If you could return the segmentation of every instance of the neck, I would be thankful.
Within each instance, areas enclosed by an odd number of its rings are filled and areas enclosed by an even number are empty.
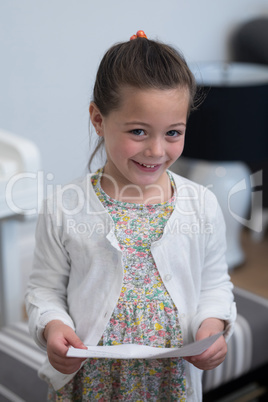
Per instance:
[[[142,186],[134,184],[118,185],[115,186],[104,174],[101,179],[101,184],[102,188],[110,197],[122,202],[134,203],[139,204],[153,204],[162,203],[167,201],[171,198],[173,194],[173,189],[167,172],[163,181],[159,184],[153,184]]]

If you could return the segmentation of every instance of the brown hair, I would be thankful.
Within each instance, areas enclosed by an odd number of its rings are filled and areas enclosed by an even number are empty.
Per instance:
[[[107,116],[111,111],[119,108],[121,104],[120,89],[125,86],[130,86],[141,89],[168,89],[180,87],[185,87],[189,89],[190,98],[189,103],[188,116],[194,105],[194,100],[196,92],[196,83],[193,75],[188,67],[184,58],[180,52],[171,46],[155,41],[144,38],[137,38],[137,39],[117,44],[111,47],[105,54],[100,64],[97,72],[95,84],[93,92],[93,100],[103,116]],[[103,144],[103,137],[100,137],[99,141],[89,161],[89,168],[94,157]]]

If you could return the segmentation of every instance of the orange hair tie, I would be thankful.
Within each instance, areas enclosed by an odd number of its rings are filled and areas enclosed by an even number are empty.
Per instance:
[[[130,40],[133,40],[137,38],[137,37],[146,38],[147,38],[147,37],[143,30],[138,30],[136,34],[132,35],[130,38]]]

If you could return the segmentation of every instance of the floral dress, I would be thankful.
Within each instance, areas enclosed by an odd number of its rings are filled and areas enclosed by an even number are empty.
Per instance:
[[[168,202],[151,205],[144,205],[117,201],[109,197],[102,189],[100,185],[101,169],[92,178],[92,183],[96,193],[103,205],[110,213],[115,224],[115,233],[122,252],[124,272],[123,284],[117,305],[99,343],[104,346],[131,343],[160,347],[180,347],[182,343],[182,337],[177,310],[162,281],[150,250],[152,243],[160,239],[163,233],[164,227],[174,208],[175,195]],[[186,401],[186,384],[184,366],[184,360],[180,358],[158,359],[147,360],[143,359],[130,359],[122,360],[89,358],[71,382],[56,392],[50,387],[48,400],[61,401],[99,401],[103,402],[116,401]],[[175,185],[170,174],[171,182],[175,193]]]

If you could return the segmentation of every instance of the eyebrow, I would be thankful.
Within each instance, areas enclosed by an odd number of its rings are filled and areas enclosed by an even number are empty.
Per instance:
[[[147,126],[147,127],[151,125],[148,124],[143,122],[137,121],[133,121],[125,123],[126,127],[128,125],[140,125]],[[186,124],[182,122],[177,122],[179,123],[172,124],[168,127],[174,127],[181,126],[181,125],[186,127]]]
[[[170,125],[170,127],[174,127],[182,125],[186,127],[186,123],[180,122]]]

